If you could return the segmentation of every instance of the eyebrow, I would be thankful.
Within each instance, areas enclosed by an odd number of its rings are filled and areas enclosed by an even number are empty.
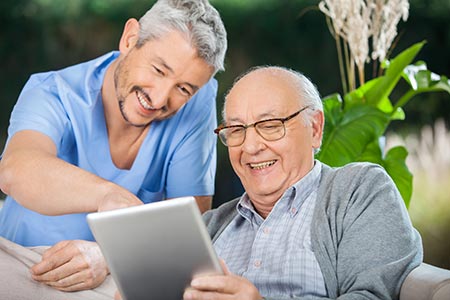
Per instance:
[[[164,59],[158,56],[156,59],[157,59],[158,63],[160,63],[163,67],[169,71],[169,73],[174,73],[174,70],[166,63]],[[194,93],[198,90],[199,90],[199,86],[191,84],[192,83],[186,82],[181,83],[187,85],[192,89]]]
[[[263,121],[263,120],[277,118],[272,112],[267,112],[258,116],[258,121],[254,121],[256,122]],[[241,124],[246,124],[248,123],[244,123],[240,118],[231,118],[229,121],[230,123],[234,122],[243,123]]]

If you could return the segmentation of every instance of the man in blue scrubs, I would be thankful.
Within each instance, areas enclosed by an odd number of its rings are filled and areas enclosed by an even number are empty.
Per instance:
[[[216,124],[215,98],[217,91],[217,82],[212,78],[218,70],[222,70],[227,43],[225,29],[218,13],[206,0],[159,0],[140,20],[130,19],[125,24],[118,51],[111,52],[93,60],[60,70],[32,75],[22,91],[11,115],[7,144],[0,163],[0,187],[8,196],[0,214],[0,235],[23,246],[52,245],[44,254],[42,261],[31,268],[32,278],[63,291],[88,289],[98,286],[106,277],[108,270],[85,220],[86,213],[148,203],[183,196],[195,196],[202,212],[211,207],[216,163],[216,139],[211,133]]]

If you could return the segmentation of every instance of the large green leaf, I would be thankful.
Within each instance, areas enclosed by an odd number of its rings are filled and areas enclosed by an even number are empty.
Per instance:
[[[365,162],[370,162],[375,163],[383,166],[382,148],[380,145],[380,140],[384,140],[386,138],[382,137],[378,137],[380,138],[375,139],[370,143],[367,145],[363,153],[358,157],[358,161]]]
[[[370,90],[377,87],[383,79],[382,76],[374,79],[367,82],[363,85],[349,93],[344,96],[344,109],[350,109],[353,105],[365,104],[370,105],[377,108],[382,111],[388,114],[392,114],[391,119],[394,120],[404,120],[405,116],[404,111],[400,108],[395,109],[395,111],[393,114],[394,108],[389,98],[387,97],[380,99],[377,102],[373,101],[370,102],[366,100],[366,95],[368,92]]]
[[[417,54],[421,49],[426,42],[420,42],[422,43],[417,43],[402,52],[393,59],[385,63],[387,68],[384,75],[378,78],[375,84],[374,84],[365,92],[364,97],[365,101],[370,104],[374,106],[378,106],[378,103],[389,97],[390,94],[397,84],[402,75],[404,70],[413,60]]]
[[[406,158],[409,152],[402,146],[398,146],[389,150],[386,155],[382,164],[395,183],[404,201],[406,206],[408,207],[411,198],[413,185],[413,176],[409,170],[406,164]]]
[[[366,150],[367,146],[382,135],[389,121],[389,115],[371,106],[365,105],[355,105],[344,111],[342,107],[342,102],[338,94],[325,98],[324,103],[325,124],[323,141],[321,150],[316,157],[323,162],[332,166],[341,166],[354,161],[358,161],[360,157]]]

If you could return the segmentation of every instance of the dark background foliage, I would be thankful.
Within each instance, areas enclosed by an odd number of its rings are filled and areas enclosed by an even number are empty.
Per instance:
[[[130,17],[139,18],[155,1],[132,0],[1,0],[0,8],[0,146],[4,143],[10,113],[23,85],[32,73],[57,69],[94,58],[117,47],[124,23]],[[318,0],[211,0],[222,16],[228,32],[229,48],[226,60],[226,71],[218,74],[219,90],[217,101],[219,123],[223,96],[237,75],[253,65],[283,65],[300,71],[312,79],[323,96],[341,91],[335,43],[327,27],[325,17],[317,8]],[[426,39],[427,43],[417,58],[426,61],[430,70],[438,74],[450,76],[450,0],[410,0],[410,15],[408,20],[399,24],[399,39],[392,53],[392,57],[416,42]],[[438,119],[444,119],[448,128],[450,124],[450,102],[446,93],[433,93],[418,96],[409,103],[405,109],[407,119],[402,122],[394,122],[388,130],[403,133],[414,132],[424,125],[431,125]],[[218,163],[214,206],[242,194],[242,188],[229,163],[226,148],[218,142]]]

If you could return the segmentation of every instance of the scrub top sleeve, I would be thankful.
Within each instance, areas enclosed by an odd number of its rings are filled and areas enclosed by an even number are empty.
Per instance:
[[[202,110],[192,110],[188,114],[193,125],[187,134],[177,148],[171,160],[167,176],[166,197],[171,198],[183,196],[206,196],[214,194],[214,183],[216,168],[216,147],[217,139],[213,131],[217,125],[216,106],[215,102],[217,89],[209,89],[206,95],[207,99],[203,100]]]
[[[8,131],[8,141],[16,132],[24,130],[34,130],[42,133],[50,137],[58,148],[65,131],[69,122],[66,112],[58,94],[56,86],[52,84],[52,77],[46,77],[44,81],[31,77],[21,93],[17,102],[12,111]]]

